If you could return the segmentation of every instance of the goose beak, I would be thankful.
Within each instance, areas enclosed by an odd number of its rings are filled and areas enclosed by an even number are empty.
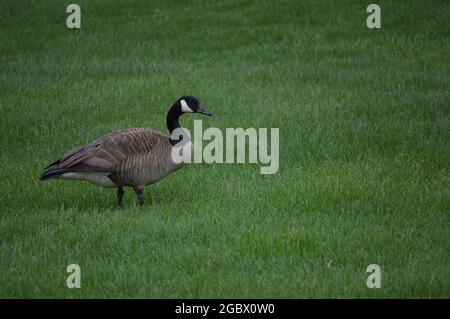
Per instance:
[[[208,116],[212,116],[212,114],[210,113],[205,109],[201,106],[199,106],[197,110],[197,113],[200,113]]]

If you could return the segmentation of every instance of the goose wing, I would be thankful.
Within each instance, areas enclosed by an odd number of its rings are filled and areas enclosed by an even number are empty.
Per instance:
[[[62,174],[68,172],[80,172],[84,171],[99,172],[113,172],[117,164],[123,161],[133,155],[147,153],[154,149],[157,144],[162,142],[168,138],[156,130],[145,128],[133,128],[110,133],[88,144],[81,146],[70,151],[56,161],[49,165],[41,176],[41,179],[46,179],[52,176]]]

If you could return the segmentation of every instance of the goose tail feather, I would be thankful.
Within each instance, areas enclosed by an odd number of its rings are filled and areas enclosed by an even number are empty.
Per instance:
[[[42,181],[51,179],[58,178],[62,175],[69,172],[69,170],[67,169],[61,168],[57,166],[51,166],[44,170],[44,172],[40,175],[39,180],[43,180]]]

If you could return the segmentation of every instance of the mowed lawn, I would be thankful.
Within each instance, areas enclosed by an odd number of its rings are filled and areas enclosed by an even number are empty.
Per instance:
[[[0,297],[68,297],[210,298],[425,297],[450,297],[449,121],[450,117],[450,3],[443,1],[380,1],[382,29],[367,29],[366,22],[368,1],[74,1],[81,6],[81,30],[70,30],[65,25],[67,1],[0,1],[0,174]],[[124,210],[117,209],[115,191],[79,182],[37,180],[43,168],[67,151],[111,131],[131,127],[151,127],[166,133],[165,119],[167,110],[177,98],[185,94],[196,95],[214,116],[187,115],[181,118],[182,124],[191,129],[194,119],[203,119],[203,127],[278,127],[280,131],[280,169],[276,175],[260,175],[258,164],[197,164],[186,167],[146,190],[146,205],[138,208],[132,189],[126,189]],[[81,266],[81,289],[66,288],[67,266],[74,263]],[[366,285],[368,264],[381,266],[381,289],[369,289]]]

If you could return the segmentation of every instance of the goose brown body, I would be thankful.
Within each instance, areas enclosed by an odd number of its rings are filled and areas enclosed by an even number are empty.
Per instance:
[[[154,183],[160,180],[183,165],[174,163],[171,158],[172,146],[168,137],[157,131],[149,128],[132,128],[109,133],[91,143],[81,146],[67,153],[53,164],[42,174],[41,179],[57,178],[66,179],[83,179],[100,186],[113,187],[121,187],[125,186],[140,187]],[[111,184],[103,183],[104,179],[91,177],[103,176],[111,181]]]
[[[152,184],[162,179],[174,171],[182,167],[185,163],[175,164],[171,157],[171,152],[173,147],[170,142],[168,137],[154,130],[144,129],[132,129],[119,132],[119,135],[126,135],[124,144],[128,145],[132,149],[130,155],[115,164],[113,173],[111,172],[110,178],[116,185],[125,186],[144,186]],[[121,143],[122,137],[116,137],[116,144]]]

